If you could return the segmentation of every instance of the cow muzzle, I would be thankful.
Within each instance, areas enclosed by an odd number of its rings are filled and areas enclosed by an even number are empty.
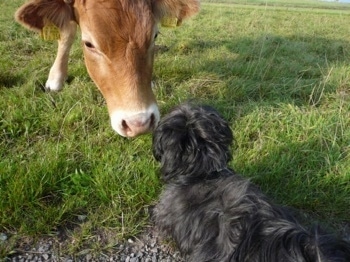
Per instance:
[[[126,137],[131,137],[129,138],[135,137],[139,135],[151,132],[155,128],[159,121],[160,117],[159,111],[157,105],[151,105],[148,109],[137,112],[115,111],[110,114],[112,128],[120,135]]]

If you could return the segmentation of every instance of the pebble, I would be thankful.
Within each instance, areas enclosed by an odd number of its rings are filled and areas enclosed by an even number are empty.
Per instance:
[[[112,262],[183,262],[185,261],[177,250],[174,250],[167,245],[163,244],[154,229],[151,228],[134,240],[130,239],[126,240],[125,242],[116,244],[114,249],[109,253],[97,254],[94,253],[86,246],[74,257],[62,253],[61,244],[57,239],[52,238],[39,240],[36,244],[24,246],[22,252],[18,252],[10,255],[3,262],[30,262],[34,261],[53,262],[101,262],[107,261]],[[5,233],[0,233],[0,245],[4,241],[8,241],[9,237]],[[350,239],[349,225],[344,231],[344,235],[349,239]]]
[[[41,239],[35,244],[28,246],[21,252],[9,255],[4,261],[7,262],[24,262],[41,261],[46,262],[50,261],[54,262],[58,261],[63,262],[93,262],[97,261],[116,262],[184,262],[184,261],[176,250],[170,251],[169,246],[162,244],[158,236],[152,228],[137,238],[132,239],[130,238],[124,242],[116,244],[115,248],[108,253],[96,254],[88,248],[83,249],[77,252],[75,257],[60,253],[62,250],[60,247],[61,243],[56,239]],[[8,237],[4,233],[0,233],[0,241],[7,241]]]
[[[132,244],[134,241],[132,239],[128,239],[128,242]]]
[[[5,233],[0,233],[0,241],[6,241],[8,237],[7,236]]]

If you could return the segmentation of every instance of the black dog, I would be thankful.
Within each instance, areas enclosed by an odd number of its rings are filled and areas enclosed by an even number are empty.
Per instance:
[[[319,228],[308,231],[296,221],[288,211],[274,204],[255,186],[227,167],[227,163],[231,160],[230,147],[233,137],[229,126],[213,108],[194,106],[186,104],[177,108],[163,118],[154,132],[153,141],[153,152],[156,159],[161,162],[161,175],[166,185],[159,202],[153,210],[153,218],[156,226],[160,231],[173,238],[187,261],[196,262],[214,261],[219,262],[231,261],[240,262],[254,262],[258,261],[273,262],[306,262],[310,261],[335,262],[350,262],[350,244],[333,236],[321,232]]]

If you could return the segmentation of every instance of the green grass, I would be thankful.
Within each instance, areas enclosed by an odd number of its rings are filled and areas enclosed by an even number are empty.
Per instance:
[[[311,8],[306,1],[298,1],[297,8],[289,8],[291,1],[278,1],[274,6],[257,6],[247,1],[227,1],[223,4],[203,2],[201,13],[178,29],[162,29],[157,44],[167,46],[169,50],[157,53],[154,71],[155,91],[162,114],[166,113],[171,107],[189,99],[195,99],[214,106],[230,121],[235,137],[231,166],[257,184],[278,203],[292,206],[312,215],[313,220],[319,220],[338,229],[341,222],[349,223],[350,182],[350,6],[341,10]],[[5,232],[10,238],[6,245],[0,243],[0,258],[13,251],[24,238],[56,234],[65,228],[72,240],[66,252],[77,253],[87,240],[102,232],[107,239],[94,246],[95,251],[112,246],[117,240],[139,233],[148,222],[146,208],[156,200],[161,188],[157,173],[158,166],[151,154],[151,136],[147,135],[131,140],[125,139],[112,132],[104,100],[85,71],[79,40],[74,44],[71,55],[69,80],[63,91],[57,94],[44,93],[41,89],[55,55],[56,43],[44,42],[36,35],[14,23],[13,14],[22,1],[17,0],[1,4],[0,34],[0,233]]]
[[[337,9],[342,10],[350,8],[348,3],[340,3],[335,1],[311,0],[255,0],[202,0],[202,2],[209,3],[218,3],[223,4],[221,3],[251,6],[255,6],[255,9],[257,6],[266,7],[286,7],[290,9],[297,8],[329,9],[329,11],[333,9]]]

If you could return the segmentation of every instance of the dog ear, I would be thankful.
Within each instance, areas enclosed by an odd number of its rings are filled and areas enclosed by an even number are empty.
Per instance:
[[[161,162],[161,168],[163,179],[167,181],[176,175],[171,170],[179,170],[178,163],[184,153],[183,145],[187,135],[186,132],[183,128],[186,124],[186,120],[185,116],[181,114],[177,111],[173,111],[165,116],[158,125],[153,134],[153,155],[157,161]]]

